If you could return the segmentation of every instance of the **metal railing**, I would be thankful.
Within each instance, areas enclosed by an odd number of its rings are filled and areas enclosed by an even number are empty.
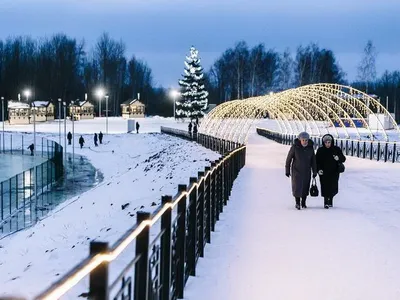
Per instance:
[[[63,174],[63,150],[62,146],[55,142],[43,138],[39,138],[36,144],[37,151],[36,156],[42,158],[33,161],[34,165],[38,160],[38,165],[32,167],[5,180],[0,183],[0,235],[9,234],[33,225],[45,214],[48,212],[48,208],[52,203],[51,197],[48,192],[51,188]],[[0,155],[14,155],[16,154],[29,156],[30,152],[26,146],[32,144],[33,138],[25,136],[21,134],[6,134],[4,140],[0,141],[1,148]]]
[[[206,244],[211,242],[211,232],[215,230],[215,225],[228,202],[234,180],[245,163],[246,147],[239,144],[220,140],[210,136],[199,134],[196,138],[201,144],[224,153],[220,159],[214,162],[202,172],[198,172],[198,176],[190,178],[189,185],[178,185],[178,193],[174,196],[162,196],[162,204],[153,213],[143,212],[137,212],[137,223],[131,228],[111,247],[105,242],[91,242],[89,256],[35,299],[56,299],[71,292],[75,285],[80,284],[79,294],[73,294],[74,299],[79,296],[97,300],[112,299],[161,300],[182,299],[184,294],[184,287],[189,277],[196,275],[196,265],[199,258],[204,256],[204,249]],[[162,131],[178,136],[184,131],[163,128]],[[124,261],[117,264],[119,257],[124,257]],[[131,245],[135,247],[128,250]],[[112,262],[116,263],[114,268]]]
[[[368,141],[345,139],[335,138],[335,142],[336,146],[340,147],[345,155],[350,156],[378,161],[391,162],[393,163],[400,162],[400,146],[395,142],[373,141]],[[258,134],[282,144],[291,145],[298,136],[291,134],[285,134],[273,131],[263,128],[256,128]],[[318,136],[311,136],[315,148],[322,146],[322,138]]]
[[[161,133],[163,133],[179,137],[188,140],[194,141],[211,150],[218,152],[223,155],[223,154],[236,148],[242,145],[235,142],[222,139],[207,135],[199,133],[194,134],[187,131],[173,128],[165,127],[161,126]]]

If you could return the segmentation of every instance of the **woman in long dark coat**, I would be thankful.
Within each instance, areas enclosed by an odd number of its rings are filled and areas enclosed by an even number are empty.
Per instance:
[[[324,207],[327,209],[333,206],[333,197],[338,193],[339,171],[338,169],[339,163],[343,163],[346,161],[346,157],[343,154],[340,148],[334,145],[334,139],[332,135],[327,134],[322,137],[323,145],[317,151],[316,157],[317,163],[317,168],[320,179],[321,187],[321,194],[324,198]]]
[[[311,175],[315,178],[317,175],[316,159],[313,146],[314,146],[313,141],[309,139],[309,134],[306,132],[301,132],[291,147],[287,156],[285,167],[286,176],[288,177],[292,176],[291,180],[292,186],[292,193],[295,198],[296,204],[296,208],[300,210],[300,198],[301,200],[301,208],[307,208],[306,203],[306,199],[309,194]]]

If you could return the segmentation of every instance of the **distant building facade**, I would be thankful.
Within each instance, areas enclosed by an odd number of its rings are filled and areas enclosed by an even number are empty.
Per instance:
[[[145,106],[143,103],[136,99],[129,99],[121,104],[122,117],[127,119],[130,118],[144,118],[145,114]]]
[[[35,111],[35,122],[44,122],[54,120],[54,105],[49,101],[34,101],[30,104],[20,101],[8,100],[8,117],[10,125],[18,125],[29,124],[33,123],[34,118],[33,114]]]
[[[75,120],[88,119],[94,119],[94,105],[88,101],[79,101],[79,102],[72,104],[69,105],[69,116]]]

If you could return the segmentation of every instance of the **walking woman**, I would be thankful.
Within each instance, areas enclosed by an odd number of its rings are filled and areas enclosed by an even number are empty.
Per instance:
[[[311,178],[311,172],[314,179],[317,175],[316,158],[313,147],[314,143],[310,139],[308,132],[301,132],[295,140],[293,145],[291,147],[287,156],[285,167],[286,176],[288,177],[292,176],[291,180],[292,186],[292,193],[295,198],[296,203],[295,207],[300,211],[300,199],[301,201],[301,208],[307,208],[306,203],[306,199],[309,193]]]
[[[334,140],[333,135],[327,134],[322,137],[323,144],[317,151],[316,157],[317,163],[317,168],[320,179],[321,187],[321,194],[324,198],[324,207],[328,209],[333,206],[333,198],[338,192],[338,184],[340,171],[339,164],[345,162],[346,158],[343,154],[340,148],[334,145]]]

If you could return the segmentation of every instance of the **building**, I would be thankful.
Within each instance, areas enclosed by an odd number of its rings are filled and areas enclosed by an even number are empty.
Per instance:
[[[36,114],[35,118],[36,122],[44,122],[54,120],[55,109],[54,108],[54,104],[49,101],[33,101],[32,106],[32,110],[34,109],[36,110]],[[33,122],[33,115],[31,118],[31,122]]]
[[[77,101],[76,104],[70,104],[69,107],[69,115],[71,118],[74,117],[74,120],[87,119],[94,119],[94,105],[88,101]]]
[[[35,118],[35,122],[44,122],[54,120],[54,105],[49,101],[32,101],[32,107],[27,103],[19,101],[9,100],[8,102],[8,106],[9,124],[14,125],[29,124],[33,123],[33,111],[35,110],[36,113]]]
[[[129,99],[121,104],[122,117],[125,118],[144,118],[145,110],[145,106],[143,103],[136,99]]]
[[[30,107],[28,103],[21,102],[19,101],[9,100],[7,105],[8,109],[8,114],[9,124],[12,125],[16,125],[29,124],[30,122]]]

